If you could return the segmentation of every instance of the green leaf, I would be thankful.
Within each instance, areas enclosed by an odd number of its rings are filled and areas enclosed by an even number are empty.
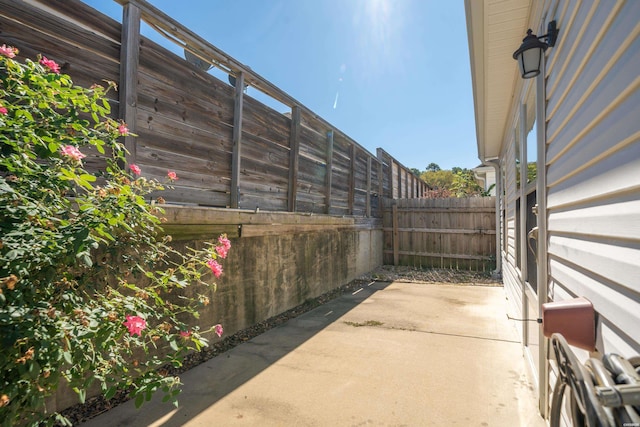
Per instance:
[[[136,395],[135,402],[135,407],[138,408],[144,403],[144,394],[140,393]]]
[[[104,145],[104,141],[97,139],[98,140],[94,140],[95,146],[97,150],[100,154],[105,154]]]
[[[71,354],[69,351],[64,351],[63,354],[64,361],[68,364],[71,365],[73,364],[73,362]]]
[[[109,400],[114,397],[118,390],[119,389],[115,386],[111,386],[106,392],[104,395],[105,399],[108,400]]]
[[[175,340],[171,340],[169,343],[170,346],[172,350],[177,351],[179,351],[179,349]]]
[[[34,360],[33,362],[29,363],[28,372],[31,378],[35,380],[36,379],[40,373],[41,368],[38,362]]]
[[[21,109],[16,111],[15,116],[17,118],[23,117],[27,119],[28,121],[32,122],[34,121],[33,117],[30,112],[26,110]]]

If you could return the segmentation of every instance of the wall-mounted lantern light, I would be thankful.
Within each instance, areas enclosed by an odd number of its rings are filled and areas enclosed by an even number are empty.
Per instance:
[[[547,34],[537,37],[530,28],[527,32],[527,36],[523,40],[523,44],[513,53],[513,58],[517,60],[519,64],[521,74],[524,79],[532,78],[536,76],[540,73],[543,53],[549,46],[554,47],[558,33],[556,26],[556,20],[549,22],[548,27]],[[539,40],[544,38],[548,39],[546,43]]]

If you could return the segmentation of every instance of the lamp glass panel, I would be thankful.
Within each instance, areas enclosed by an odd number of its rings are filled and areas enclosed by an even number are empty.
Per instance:
[[[523,51],[520,56],[521,71],[523,78],[531,78],[537,76],[540,72],[541,57],[543,50],[540,48],[534,48]]]

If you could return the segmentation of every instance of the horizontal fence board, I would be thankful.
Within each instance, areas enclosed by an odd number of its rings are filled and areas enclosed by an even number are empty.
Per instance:
[[[111,27],[112,31],[117,29],[118,33],[117,40],[97,37],[95,33],[63,18],[52,14],[36,6],[24,2],[20,3],[13,1],[1,1],[2,15],[27,25],[21,25],[20,30],[35,29],[39,32],[47,34],[48,38],[56,41],[52,43],[62,43],[85,50],[84,54],[89,53],[93,56],[99,56],[119,64],[120,46],[120,29],[115,25]],[[9,21],[3,23],[2,32],[6,34],[16,27]],[[42,52],[51,54],[57,50],[49,52]]]
[[[152,108],[142,105],[137,108],[136,119],[138,128],[136,133],[139,135],[148,135],[149,139],[153,139],[153,135],[165,135],[166,137],[175,141],[181,141],[185,147],[198,147],[199,143],[215,146],[215,149],[227,152],[231,151],[230,135],[232,134],[232,129],[229,125],[219,122],[210,122],[206,128],[193,126],[183,120],[171,118],[158,113]],[[176,146],[176,144],[170,146]]]
[[[246,192],[241,192],[240,197],[239,208],[244,209],[259,209],[265,211],[287,211],[287,195],[286,191],[281,197],[274,197],[274,193],[267,191],[260,191],[255,188],[250,188],[250,191]]]
[[[187,94],[178,88],[168,88],[165,83],[148,74],[144,70],[139,73],[138,96],[137,102],[138,106],[143,106],[156,112],[160,116],[185,121],[197,127],[207,128],[213,122],[220,122],[229,126],[233,126],[233,116],[232,99],[216,98],[216,93],[209,88],[197,96],[184,96]]]
[[[415,233],[425,233],[448,234],[490,234],[495,235],[497,230],[471,229],[456,229],[434,228],[399,228],[396,230],[400,232]],[[383,231],[393,231],[393,227],[385,227]]]
[[[69,74],[75,84],[87,88],[96,83],[104,85],[103,80],[119,81],[119,64],[104,57],[89,52],[81,57],[77,56],[78,47],[56,39],[45,33],[23,26],[5,30],[9,21],[1,17],[0,26],[3,30],[0,36],[0,44],[5,44],[17,47],[20,51],[18,58],[28,58],[35,61],[39,53],[55,61],[61,66],[61,72]],[[115,99],[115,92],[111,91],[107,96]]]
[[[300,140],[300,153],[324,163],[326,163],[327,155],[327,139],[326,134],[322,135],[312,131],[301,125],[299,134]]]
[[[83,3],[78,1],[60,0],[46,0],[46,5],[70,20],[76,21],[92,30],[95,34],[113,41],[119,44],[121,39],[121,24],[113,20],[106,15]],[[13,0],[8,1],[10,4]]]
[[[242,150],[242,161],[250,161],[256,165],[262,165],[265,170],[270,170],[279,175],[283,174],[288,175],[290,151],[288,148],[281,145],[270,140],[266,140],[256,136],[248,134],[243,131],[242,134],[243,145]]]
[[[483,260],[487,261],[492,258],[489,256],[478,256],[461,254],[451,253],[429,252],[425,252],[403,251],[401,250],[397,252],[401,255],[408,255],[420,257],[445,258],[457,259],[472,260]],[[385,254],[393,254],[393,250],[384,250]]]
[[[210,140],[198,138],[183,140],[171,139],[171,133],[153,132],[141,129],[138,133],[138,138],[133,139],[137,146],[137,154],[140,159],[145,159],[149,163],[175,169],[179,167],[183,170],[194,172],[197,168],[192,161],[198,164],[205,163],[206,173],[212,173],[220,177],[230,178],[230,161],[231,155],[224,145],[218,142],[214,138]],[[172,158],[172,153],[176,153],[176,159]]]
[[[289,147],[289,138],[291,126],[291,119],[264,105],[249,96],[245,96],[243,102],[243,118],[242,127],[243,131],[273,142],[285,147]]]
[[[205,206],[220,207],[229,207],[230,201],[230,197],[228,193],[207,189],[205,190],[197,188],[188,189],[186,188],[173,188],[175,189],[166,188],[165,190],[158,193],[152,193],[150,198],[154,199],[160,197],[175,204],[189,204]]]

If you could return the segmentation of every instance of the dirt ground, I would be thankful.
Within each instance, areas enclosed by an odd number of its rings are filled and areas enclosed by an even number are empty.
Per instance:
[[[413,283],[438,284],[456,284],[470,286],[502,286],[501,282],[492,278],[490,272],[478,272],[461,270],[443,269],[422,269],[414,267],[398,266],[383,266],[359,279],[361,280],[394,281]]]

